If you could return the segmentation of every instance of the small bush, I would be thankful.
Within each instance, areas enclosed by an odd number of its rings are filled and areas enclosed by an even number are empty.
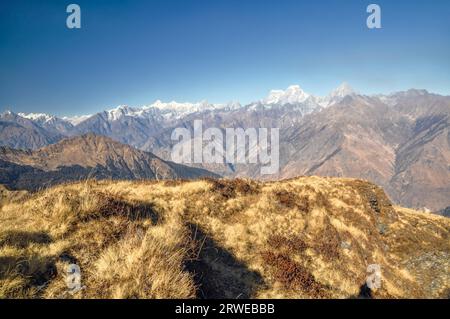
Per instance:
[[[306,268],[290,259],[287,255],[273,253],[271,252],[266,252],[262,254],[264,262],[270,266],[271,272],[275,280],[281,283],[286,289],[299,290],[306,293],[311,297],[316,298],[325,296],[324,286],[317,282],[314,277]]]

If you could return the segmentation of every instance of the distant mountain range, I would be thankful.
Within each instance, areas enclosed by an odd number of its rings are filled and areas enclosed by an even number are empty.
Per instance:
[[[363,95],[354,91],[348,84],[344,83],[325,97],[318,97],[305,92],[296,84],[284,90],[272,90],[266,98],[244,106],[236,102],[227,104],[160,102],[138,108],[122,106],[92,115],[63,119],[44,114],[27,114],[7,112],[0,115],[0,144],[12,148],[35,149],[57,142],[64,138],[91,133],[109,137],[117,141],[154,154],[164,160],[169,160],[173,142],[170,138],[174,127],[192,128],[194,119],[202,119],[204,127],[231,127],[280,127],[280,172],[273,179],[287,178],[302,175],[316,175],[354,177],[367,179],[384,187],[393,201],[408,207],[438,211],[450,206],[450,97],[415,89],[386,95]],[[261,178],[259,165],[230,165],[225,163],[202,167],[221,175]]]

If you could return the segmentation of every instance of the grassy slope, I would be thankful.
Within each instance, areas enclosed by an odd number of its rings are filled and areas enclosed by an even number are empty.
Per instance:
[[[359,296],[365,282],[367,265],[375,263],[382,266],[382,288],[372,292],[372,296],[380,298],[448,297],[450,289],[450,219],[392,206],[382,190],[369,183],[357,180],[307,177],[268,183],[241,180],[164,181],[160,182],[94,181],[59,186],[33,194],[0,191],[0,297],[25,298],[220,298],[350,298]],[[84,289],[73,296],[65,292],[64,272],[69,263],[77,263],[81,268]]]

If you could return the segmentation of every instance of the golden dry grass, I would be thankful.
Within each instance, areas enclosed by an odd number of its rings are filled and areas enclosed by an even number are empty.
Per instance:
[[[369,264],[380,264],[382,272],[382,287],[370,292],[374,298],[444,298],[449,296],[450,219],[392,206],[382,190],[367,182],[349,179],[305,177],[276,182],[259,182],[247,180],[214,180],[143,182],[119,181],[91,181],[58,186],[32,194],[2,191],[0,205],[0,298],[285,298],[354,298],[359,296],[364,285]],[[74,295],[68,294],[65,279],[67,266],[74,263],[81,267],[83,289]]]

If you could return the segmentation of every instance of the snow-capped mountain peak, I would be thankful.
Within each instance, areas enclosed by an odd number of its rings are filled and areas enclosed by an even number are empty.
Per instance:
[[[49,122],[55,119],[55,116],[50,115],[43,113],[24,113],[20,112],[22,113],[18,113],[18,115],[24,118],[42,123]]]
[[[60,118],[56,116],[43,113],[27,113],[21,112],[16,114],[12,112],[8,112],[8,113],[0,115],[0,118],[15,122],[25,127],[35,129],[45,129],[48,133],[55,134],[64,134],[70,131],[74,126],[68,121]]]
[[[133,109],[126,105],[120,105],[115,108],[111,109],[107,111],[106,112],[108,119],[108,120],[115,121],[126,115],[133,115],[134,111]]]
[[[353,96],[358,94],[347,82],[343,82],[343,83],[329,93],[327,96],[323,97],[318,97],[317,99],[317,103],[322,107],[328,107],[332,105],[340,102],[347,96]]]
[[[291,85],[285,90],[271,90],[269,94],[266,98],[262,100],[262,103],[267,104],[279,104],[283,105],[288,104],[292,104],[305,102],[311,95],[307,93],[298,85]]]
[[[187,102],[181,103],[175,101],[167,102],[168,103],[160,101],[162,100],[158,100],[149,106],[150,107],[155,108],[160,110],[169,111],[173,111],[183,113],[189,113],[201,111],[209,109],[214,109],[216,105],[208,103],[206,100],[199,102],[195,103],[191,103]]]
[[[118,107],[105,111],[108,120],[112,121],[116,121],[126,116],[131,117],[148,118],[158,114],[166,117],[180,117],[192,113],[223,108],[227,107],[228,104],[212,104],[205,101],[194,103],[180,103],[175,101],[167,102],[163,102],[160,100],[156,100],[155,102],[149,105],[145,105],[140,107],[130,107],[126,105],[119,105]]]
[[[90,114],[88,115],[72,116],[68,117],[64,117],[62,118],[65,122],[66,121],[75,126],[87,119],[91,117],[92,115]]]
[[[342,98],[349,95],[353,95],[357,93],[356,92],[347,82],[343,82],[343,83],[333,90],[329,95],[329,97],[333,98],[334,97],[340,97]]]
[[[227,103],[224,106],[225,109],[230,110],[236,110],[242,108],[242,106],[240,102],[236,101],[231,101]]]
[[[186,102],[182,103],[174,101],[170,102],[162,102],[161,100],[157,100],[152,104],[148,106],[143,107],[143,109],[148,109],[152,108],[157,109],[165,113],[170,113],[177,116],[186,115],[192,113],[201,112],[211,110],[220,110],[225,109],[230,110],[234,110],[242,107],[240,103],[235,101],[224,104],[216,104],[210,103],[205,100],[199,102],[193,103]]]

